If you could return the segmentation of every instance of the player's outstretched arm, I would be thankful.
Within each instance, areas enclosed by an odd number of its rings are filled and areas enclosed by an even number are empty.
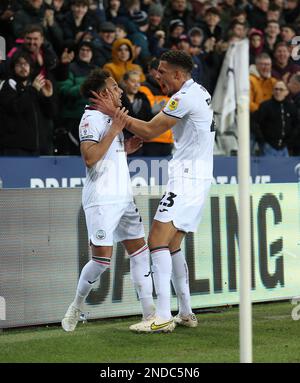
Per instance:
[[[121,109],[117,108],[113,116],[113,121],[111,126],[104,137],[97,143],[93,141],[82,141],[80,147],[82,156],[84,160],[87,167],[89,168],[93,166],[100,160],[103,158],[113,141],[116,136],[123,130],[126,124],[127,115],[128,111],[123,108]]]
[[[147,122],[131,117],[127,117],[127,122],[126,129],[133,133],[137,136],[145,140],[149,140],[158,136],[167,131],[175,125],[178,121],[178,119],[167,115],[162,112],[160,112],[151,120]]]
[[[126,128],[137,136],[145,140],[149,140],[160,135],[168,130],[178,122],[178,119],[167,115],[160,111],[151,121],[146,122],[132,117],[127,117],[127,123]],[[97,93],[92,91],[93,97],[89,99],[94,108],[107,115],[112,116],[116,108],[114,105],[112,96],[111,92],[107,88],[107,92],[109,96],[105,98]]]

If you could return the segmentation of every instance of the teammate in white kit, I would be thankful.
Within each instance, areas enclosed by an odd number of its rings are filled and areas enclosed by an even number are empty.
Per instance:
[[[174,137],[175,151],[173,158],[169,164],[169,179],[166,191],[159,205],[149,234],[148,243],[151,253],[153,278],[157,296],[157,304],[155,316],[132,326],[132,330],[138,332],[155,332],[160,330],[171,331],[175,328],[175,323],[191,327],[197,327],[197,319],[191,309],[188,276],[188,270],[184,256],[180,249],[180,245],[186,233],[196,231],[201,218],[205,200],[208,194],[212,180],[213,164],[214,129],[213,112],[210,106],[211,96],[202,86],[194,82],[191,77],[193,62],[190,56],[182,51],[168,51],[161,56],[158,71],[158,80],[164,93],[172,96],[165,108],[150,121],[146,122],[129,117],[126,128],[138,136],[146,140],[153,138],[172,128]],[[171,278],[176,291],[179,303],[179,314],[172,319],[170,308],[170,282]],[[104,103],[100,96],[94,95],[93,104],[100,110],[105,110],[107,114],[112,115],[115,109],[112,104]]]
[[[145,320],[153,316],[155,308],[153,303],[152,290],[152,281],[149,270],[150,266],[149,249],[145,242],[143,224],[133,199],[130,176],[127,161],[122,130],[125,126],[127,114],[124,108],[120,110],[122,90],[118,86],[115,80],[106,72],[96,69],[89,76],[83,84],[81,89],[82,95],[86,98],[91,96],[91,90],[105,98],[111,97],[113,104],[116,109],[112,118],[90,107],[86,107],[79,126],[79,134],[81,142],[81,152],[86,165],[86,180],[82,193],[82,202],[85,213],[89,239],[92,252],[92,259],[83,267],[78,284],[75,299],[70,305],[62,321],[62,326],[65,331],[74,331],[79,319],[84,301],[94,284],[105,270],[109,268],[114,244],[116,242],[122,242],[130,257],[130,268],[131,276],[142,306],[143,318]],[[133,138],[126,144],[128,152],[133,152],[140,147],[141,139]]]

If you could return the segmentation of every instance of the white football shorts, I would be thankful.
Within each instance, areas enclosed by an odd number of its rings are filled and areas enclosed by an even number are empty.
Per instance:
[[[92,206],[85,209],[85,214],[89,240],[94,246],[113,246],[113,244],[125,240],[143,238],[145,235],[142,220],[134,201],[129,203],[123,204],[102,205]]]
[[[167,185],[165,193],[161,199],[154,218],[156,220],[164,223],[168,222],[172,222],[177,229],[186,232],[196,232],[202,217],[203,209],[211,186],[212,180],[210,179],[194,179],[181,177],[170,179]]]

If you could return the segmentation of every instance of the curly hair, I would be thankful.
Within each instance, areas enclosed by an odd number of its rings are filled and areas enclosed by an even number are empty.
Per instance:
[[[92,70],[88,76],[82,84],[80,88],[80,93],[81,93],[83,97],[88,98],[92,96],[91,91],[98,92],[106,88],[106,80],[110,77],[111,77],[110,73],[99,68],[95,68],[97,69]]]
[[[191,73],[193,69],[193,61],[191,56],[184,51],[182,50],[170,50],[168,51],[163,53],[160,58],[160,61],[165,61],[171,65],[174,66],[181,68],[183,70],[188,73]]]

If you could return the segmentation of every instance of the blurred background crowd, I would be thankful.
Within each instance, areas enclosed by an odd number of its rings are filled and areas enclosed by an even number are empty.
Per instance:
[[[162,95],[156,76],[160,55],[167,49],[181,49],[191,54],[194,62],[193,79],[203,85],[213,95],[226,51],[231,43],[249,37],[250,75],[250,117],[253,155],[270,155],[281,156],[300,155],[300,57],[297,53],[300,30],[300,0],[163,0],[159,1],[143,0],[0,0],[0,34],[6,40],[6,58],[0,62],[0,156],[79,155],[78,126],[84,107],[89,102],[80,95],[80,85],[93,68],[100,67],[110,72],[123,89],[123,104],[132,116],[148,121],[163,108],[169,97]],[[173,141],[170,131],[150,142],[144,143],[137,156],[163,156],[171,154]]]

